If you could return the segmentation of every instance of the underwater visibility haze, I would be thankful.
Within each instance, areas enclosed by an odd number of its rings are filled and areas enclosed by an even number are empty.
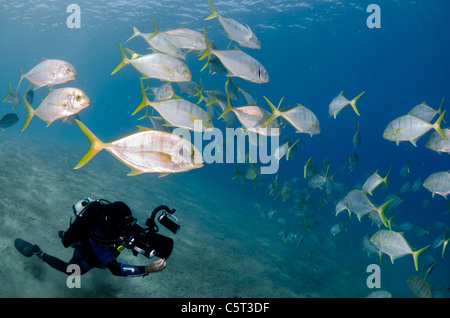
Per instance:
[[[0,248],[2,255],[0,271],[0,297],[258,297],[279,298],[324,297],[450,297],[450,204],[449,87],[450,79],[449,4],[446,0],[431,1],[385,0],[361,1],[308,0],[226,1],[191,0],[95,1],[0,1],[0,128],[0,189]],[[181,230],[175,235],[160,225],[160,232],[174,239],[174,248],[165,270],[140,279],[115,277],[107,270],[94,269],[81,277],[81,288],[67,288],[66,276],[34,258],[24,258],[13,246],[17,236],[39,245],[44,252],[68,261],[74,249],[63,247],[57,232],[68,228],[73,203],[85,197],[126,202],[142,224],[156,206],[163,204],[175,209]],[[129,264],[149,265],[149,259],[123,250],[118,260]],[[240,138],[226,133],[243,130],[249,134],[244,152],[232,143]],[[227,141],[237,147],[226,161]],[[269,129],[278,129],[279,134],[267,136]],[[180,143],[178,133],[191,138]],[[264,151],[273,161],[262,161]],[[276,163],[274,171],[262,169]],[[249,151],[257,140],[257,152]],[[223,137],[223,149],[216,144]]]

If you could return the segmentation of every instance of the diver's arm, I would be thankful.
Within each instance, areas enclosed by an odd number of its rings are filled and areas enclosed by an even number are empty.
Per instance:
[[[146,266],[136,266],[125,264],[121,264],[115,260],[106,264],[106,267],[110,270],[113,275],[118,276],[126,276],[124,277],[133,276],[141,276],[146,275],[148,274]]]
[[[135,276],[143,276],[153,272],[157,272],[162,271],[166,266],[166,262],[164,258],[159,260],[152,263],[148,266],[137,266],[119,263],[115,260],[110,262],[106,264],[107,268],[111,271],[113,275],[130,277]]]

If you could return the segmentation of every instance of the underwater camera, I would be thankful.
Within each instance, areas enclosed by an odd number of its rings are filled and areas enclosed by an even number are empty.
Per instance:
[[[161,215],[158,218],[159,223],[175,234],[179,231],[181,226],[178,223],[178,219],[173,214],[176,209],[169,209],[166,205],[161,205],[154,209],[150,218],[146,219],[146,229],[138,224],[134,225],[133,235],[132,235],[124,240],[124,246],[132,250],[133,254],[136,255],[141,254],[149,258],[153,257],[155,253],[155,250],[152,246],[152,239],[155,233],[159,231],[159,228],[155,221],[156,214],[161,211],[163,211]]]

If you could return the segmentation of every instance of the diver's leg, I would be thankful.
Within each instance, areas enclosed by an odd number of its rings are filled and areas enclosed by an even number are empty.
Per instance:
[[[43,253],[42,257],[40,257],[42,260],[43,261],[52,267],[63,273],[68,274],[67,269],[69,263],[63,261],[53,256]]]

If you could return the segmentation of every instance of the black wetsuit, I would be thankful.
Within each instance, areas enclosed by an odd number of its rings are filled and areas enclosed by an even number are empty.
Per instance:
[[[80,267],[80,274],[84,274],[93,268],[108,268],[114,275],[121,276],[137,276],[148,275],[147,266],[137,266],[119,263],[116,259],[120,253],[116,248],[101,245],[94,240],[86,229],[92,224],[96,224],[96,216],[102,208],[102,204],[98,202],[93,202],[89,208],[89,212],[86,212],[71,225],[62,238],[62,243],[66,248],[70,246],[75,248],[73,256],[69,262],[65,262],[44,252],[42,260],[54,268],[69,275],[72,274],[72,271],[67,272],[68,265],[75,264]],[[171,254],[173,246],[173,240],[153,232],[150,239],[156,251],[156,256],[167,259]],[[102,231],[94,226],[90,228],[97,233]]]

